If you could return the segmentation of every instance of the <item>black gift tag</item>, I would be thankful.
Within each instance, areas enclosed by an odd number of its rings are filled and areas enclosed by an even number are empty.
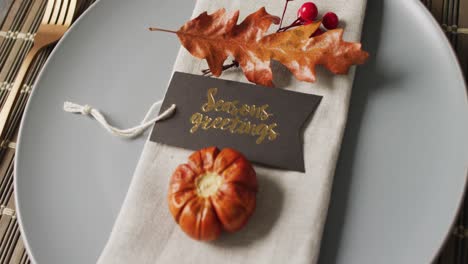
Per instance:
[[[151,137],[151,141],[194,150],[216,145],[220,149],[227,147],[233,148],[244,154],[250,161],[277,168],[298,171],[305,171],[303,152],[302,129],[307,120],[316,110],[322,98],[321,96],[306,94],[278,89],[184,73],[176,72],[172,79],[161,108],[162,112],[173,104],[177,106],[176,112],[171,118],[155,124]]]

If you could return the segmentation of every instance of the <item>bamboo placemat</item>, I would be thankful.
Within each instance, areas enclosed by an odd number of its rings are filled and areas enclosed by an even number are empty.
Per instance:
[[[13,181],[14,151],[18,127],[33,84],[36,78],[53,48],[52,46],[39,54],[28,73],[24,82],[19,99],[13,109],[14,113],[12,120],[7,125],[7,134],[5,139],[0,139],[0,264],[8,263],[15,264],[20,264],[30,263],[20,235],[16,217],[15,204],[13,193]],[[25,56],[32,45],[35,33],[40,23],[47,0],[0,0],[0,108],[3,104],[15,79],[18,70]],[[468,34],[460,33],[467,31],[468,25],[468,0],[422,0],[446,32],[447,36],[457,53],[465,75],[468,76]],[[453,232],[435,263],[440,264],[468,264],[468,216],[468,203],[467,201],[456,222]],[[81,0],[76,12],[75,18],[89,7],[96,0]]]

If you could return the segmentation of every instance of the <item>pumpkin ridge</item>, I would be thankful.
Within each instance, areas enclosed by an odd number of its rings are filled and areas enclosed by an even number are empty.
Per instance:
[[[255,195],[258,191],[259,190],[255,190],[241,182],[237,181],[225,181],[224,184],[230,184],[235,185],[244,189],[249,192],[250,192]]]
[[[242,224],[238,225],[240,226],[234,230],[230,230],[227,228],[226,228],[224,223],[221,218],[219,218],[217,210],[217,208],[214,203],[213,205],[214,211],[215,211],[219,221],[221,224],[224,231],[233,232],[235,232],[245,226],[245,223],[247,223],[249,219],[253,214],[255,210],[256,206],[256,201],[254,198],[253,202],[254,204],[252,210],[249,210],[246,205],[245,206],[242,202],[238,202],[235,204],[239,204],[240,209],[247,215],[244,220]],[[222,211],[220,213],[222,214],[227,211],[222,209],[222,207],[218,210]],[[235,200],[228,198],[227,200],[231,201],[235,201]]]
[[[208,198],[212,208],[212,210],[216,218],[219,222],[222,226],[223,225],[217,211],[216,212],[216,208],[214,204],[213,199],[214,196],[211,196]]]
[[[197,172],[193,170],[193,169],[188,163],[184,163],[183,165],[182,163],[182,167],[188,170],[194,174],[195,176],[197,173]]]
[[[213,172],[215,161],[220,152],[220,150],[216,147],[209,147],[201,150],[199,150],[201,159],[201,167],[202,171],[207,172]],[[211,155],[212,161],[212,166],[208,169],[205,168],[205,159],[207,155],[207,154]],[[212,152],[209,151],[212,150]]]
[[[218,208],[215,204],[217,203],[213,203],[213,205],[214,211],[215,211],[219,221],[221,223],[223,230],[229,230],[224,226],[229,225],[223,222],[222,218],[219,217],[219,214],[225,214],[223,209],[222,209],[223,207]],[[243,213],[248,212],[248,211],[242,203],[239,204],[241,204],[240,208],[245,212]],[[232,199],[228,199],[231,200],[232,202]],[[220,212],[217,211],[219,210]]]
[[[201,155],[200,151],[198,151],[189,156],[189,161],[187,164],[191,169],[191,170],[195,172],[195,174],[201,173],[204,171],[203,167],[203,160],[201,159]],[[197,164],[196,161],[199,160],[202,162],[201,164]],[[197,158],[193,157],[196,156],[197,156]]]
[[[193,186],[191,187],[185,187],[182,189],[178,190],[174,192],[169,193],[172,195],[173,194],[177,194],[191,190],[195,190],[197,188]],[[172,188],[172,185],[171,186]]]
[[[187,205],[193,200],[199,197],[195,194],[195,195],[186,201],[181,207],[176,217],[175,218],[175,219],[178,224],[182,213]]]
[[[224,167],[224,169],[218,173],[221,177],[225,170],[227,170],[229,168],[240,159],[245,157],[241,156],[243,155],[240,155],[230,163]]]
[[[200,210],[196,210],[199,212],[195,215],[197,215],[196,228],[195,227],[196,233],[197,234],[195,234],[198,240],[202,239],[201,238],[202,233],[201,232],[202,225],[201,222],[203,218],[203,213],[206,209],[206,206],[204,204],[200,204],[200,205],[203,209],[200,213]],[[205,200],[204,202],[206,202]]]
[[[240,200],[238,200],[232,199],[230,195],[225,195],[225,199],[234,202],[239,203],[243,209],[247,212],[248,212],[248,209],[246,205]],[[256,192],[252,191],[248,188],[246,188],[246,191],[255,196],[256,194]],[[233,183],[228,183],[228,182],[224,184],[230,184],[242,187],[242,188],[245,186],[237,184]]]
[[[214,207],[210,199],[204,198],[203,210],[201,213],[201,219],[204,219],[209,213],[213,213],[214,215],[214,221],[216,221],[219,226],[222,226],[221,222],[218,217],[214,209]],[[200,223],[200,237],[204,236],[206,230],[204,229],[204,225],[202,224],[203,220],[201,220]]]

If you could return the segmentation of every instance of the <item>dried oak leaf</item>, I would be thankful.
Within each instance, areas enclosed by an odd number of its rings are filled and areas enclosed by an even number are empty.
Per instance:
[[[278,24],[280,20],[277,16],[269,15],[264,7],[251,14],[238,26],[239,10],[228,14],[225,9],[221,9],[210,15],[205,12],[188,22],[176,32],[182,44],[192,55],[201,59],[206,59],[211,72],[216,76],[221,75],[224,62],[230,55],[238,62],[248,80],[259,85],[273,86],[273,76],[271,68],[271,60],[277,60],[288,68],[296,78],[303,81],[312,82],[316,81],[315,72],[315,66],[321,64],[335,74],[346,74],[352,65],[364,63],[368,56],[367,52],[361,50],[361,44],[342,41],[343,29],[329,31],[317,37],[309,38],[320,26],[320,22],[296,28],[288,31],[266,35],[266,33],[272,24]]]

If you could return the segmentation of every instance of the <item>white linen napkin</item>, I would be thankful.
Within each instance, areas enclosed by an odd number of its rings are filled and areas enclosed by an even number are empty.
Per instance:
[[[316,263],[319,254],[321,238],[328,207],[332,183],[347,116],[349,101],[354,75],[354,67],[348,75],[335,76],[325,70],[318,69],[318,82],[313,84],[297,81],[284,67],[274,64],[275,85],[279,88],[305,93],[311,93],[323,96],[322,102],[304,132],[305,173],[272,169],[255,165],[258,177],[259,187],[256,210],[249,222],[240,232],[232,234],[223,233],[218,241],[210,242],[199,242],[191,239],[178,227],[169,211],[167,203],[168,180],[178,164],[185,162],[192,151],[169,146],[148,141],[144,148],[127,195],[108,242],[98,262],[102,264],[135,263],[202,263],[206,264],[271,263]],[[344,40],[360,42],[361,30],[365,12],[366,0],[315,0],[321,14],[330,11],[337,13],[345,29]],[[264,6],[270,14],[282,15],[284,1],[259,0],[255,1],[235,0],[198,0],[193,13],[194,17],[205,11],[211,13],[224,6],[228,11],[241,10],[241,19]],[[205,62],[191,56],[185,49],[181,48],[173,70],[198,74],[207,66]],[[296,20],[296,11],[304,1],[290,1],[284,25]],[[223,73],[222,78],[246,82],[240,70],[233,70]]]

